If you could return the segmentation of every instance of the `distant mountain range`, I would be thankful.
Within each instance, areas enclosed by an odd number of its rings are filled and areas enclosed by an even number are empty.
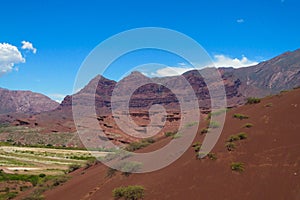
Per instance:
[[[287,52],[267,61],[262,62],[257,65],[243,68],[218,68],[224,82],[228,104],[229,107],[238,105],[244,103],[247,97],[261,97],[277,93],[283,90],[288,90],[300,86],[300,49],[291,52]],[[68,111],[65,113],[71,113],[72,102],[72,98],[76,98],[81,99],[80,104],[85,105],[85,99],[95,98],[92,92],[92,84],[98,84],[95,97],[96,107],[99,114],[103,114],[110,113],[111,106],[110,102],[112,93],[117,83],[114,81],[98,75],[78,93],[70,96],[66,96],[60,105],[44,95],[27,91],[11,91],[4,89],[0,89],[0,114],[7,113],[37,113],[54,110],[53,112],[62,111]],[[171,109],[179,109],[178,105],[178,101],[174,93],[166,87],[151,83],[143,86],[134,91],[130,101],[130,108],[143,110],[148,108],[153,104],[160,104]],[[199,100],[199,104],[202,109],[209,109],[210,101],[209,92],[203,78],[197,71],[193,70],[185,73],[183,75],[192,87]],[[156,78],[151,79],[138,72],[132,72],[131,74],[120,81],[120,84],[126,84],[126,88],[133,88],[139,83],[151,80],[163,83],[167,86],[172,86],[176,85],[177,93],[186,89],[184,85],[180,83],[177,76]],[[124,94],[120,93],[120,101],[122,101],[122,96],[129,92],[124,90]]]
[[[263,97],[269,95],[278,93],[283,90],[288,90],[300,86],[300,49],[292,52],[287,52],[272,59],[253,66],[241,68],[220,68],[218,69],[222,77],[226,91],[227,101],[229,107],[235,106],[244,103],[247,97]],[[72,98],[81,99],[80,105],[85,105],[87,98],[94,98],[92,91],[93,85],[98,83],[95,97],[96,107],[99,114],[110,113],[110,104],[111,96],[117,82],[110,80],[98,75],[79,92],[71,96],[67,96],[60,105],[59,109],[71,109],[72,102]],[[174,93],[166,87],[151,83],[135,89],[131,98],[129,108],[142,110],[147,109],[154,104],[160,104],[170,109],[179,109],[178,105],[178,101]],[[185,90],[186,86],[182,83],[178,76],[155,78],[150,78],[145,76],[139,72],[133,72],[118,83],[128,90],[119,93],[119,100],[122,101],[122,96],[125,96],[131,88],[135,88],[140,83],[146,83],[150,81],[158,81],[173,89],[176,85],[176,93]],[[200,74],[208,69],[202,69],[199,74],[196,70],[189,71],[183,74],[185,78],[193,88],[199,100],[200,108],[209,110],[210,100],[209,92],[203,78]]]
[[[29,91],[14,91],[0,88],[0,114],[13,113],[38,113],[52,110],[56,109],[59,105],[59,104],[48,97],[47,96]]]

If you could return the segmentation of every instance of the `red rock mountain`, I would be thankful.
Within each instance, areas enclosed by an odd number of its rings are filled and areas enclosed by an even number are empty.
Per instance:
[[[98,75],[78,93],[66,97],[56,110],[47,112],[43,112],[55,108],[57,104],[46,97],[34,93],[10,92],[6,90],[1,90],[2,95],[0,100],[1,104],[2,113],[9,112],[42,112],[42,113],[35,116],[38,125],[52,126],[48,130],[65,131],[74,130],[74,125],[72,119],[72,99],[77,99],[76,105],[85,106],[91,106],[90,103],[95,101],[97,114],[102,116],[111,114],[111,96],[116,86],[120,85],[124,88],[118,94],[117,103],[124,103],[125,96],[131,91],[132,95],[129,102],[129,107],[136,112],[147,112],[151,105],[156,104],[162,105],[170,112],[179,110],[179,105],[175,93],[180,93],[186,90],[183,79],[177,76],[156,78],[149,78],[138,72],[134,72],[117,83]],[[272,94],[276,94],[283,90],[288,90],[300,86],[300,49],[292,52],[288,52],[254,66],[236,69],[232,68],[220,68],[218,69],[222,77],[227,97],[227,106],[232,107],[244,104],[247,97],[263,97]],[[185,78],[194,90],[199,102],[202,112],[207,112],[210,108],[210,98],[206,83],[201,75],[208,69],[204,69],[199,73],[194,70],[186,72],[181,77]],[[92,90],[97,84],[95,96]],[[157,82],[166,85],[167,87],[156,84]],[[148,83],[138,87],[137,86],[141,83]],[[14,98],[17,93],[20,98]],[[169,88],[175,88],[172,92]],[[54,124],[58,124],[54,128]]]
[[[244,103],[247,97],[263,97],[272,94],[276,94],[283,90],[288,90],[300,86],[300,49],[292,52],[288,52],[254,66],[235,69],[233,68],[220,68],[218,69],[222,77],[225,88],[227,99],[227,103],[229,107]],[[123,96],[127,95],[131,88],[135,88],[129,103],[130,108],[143,110],[148,108],[154,104],[161,104],[167,108],[178,109],[178,101],[174,93],[186,90],[186,85],[184,85],[180,76],[156,78],[151,79],[138,72],[133,72],[118,83],[100,76],[95,77],[91,82],[78,93],[71,96],[67,96],[61,104],[59,109],[71,109],[72,101],[72,97],[82,99],[79,103],[84,105],[87,98],[94,98],[91,89],[93,85],[98,83],[95,98],[96,105],[98,113],[109,113],[111,97],[113,91],[116,85],[121,85],[123,89],[118,94],[121,102]],[[210,98],[206,83],[201,75],[208,69],[202,69],[199,74],[196,70],[188,71],[182,75],[187,80],[194,90],[199,102],[200,108],[204,109],[208,109],[210,104]],[[149,83],[137,88],[138,83],[146,83],[151,81],[155,83]],[[163,83],[166,87],[157,84],[155,82]],[[169,88],[177,88],[172,92]]]

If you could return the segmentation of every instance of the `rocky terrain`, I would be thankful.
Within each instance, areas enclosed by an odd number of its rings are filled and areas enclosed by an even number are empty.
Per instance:
[[[289,199],[296,200],[300,198],[300,146],[299,139],[300,89],[287,92],[265,98],[258,104],[246,105],[231,109],[227,114],[225,125],[220,138],[209,156],[202,159],[197,159],[197,145],[201,144],[206,134],[200,131],[207,126],[208,121],[201,121],[199,128],[199,132],[190,148],[175,162],[163,169],[149,173],[125,175],[120,172],[113,173],[104,165],[98,164],[86,170],[82,169],[72,174],[72,179],[63,185],[44,193],[47,200],[55,200],[60,198],[69,199],[103,199],[108,200],[113,199],[112,190],[120,186],[139,185],[145,189],[145,200],[162,199],[180,200],[185,199],[242,199],[248,200],[257,199]],[[150,152],[161,148],[169,144],[172,138],[165,137],[137,152]],[[245,118],[234,117],[237,113]]]

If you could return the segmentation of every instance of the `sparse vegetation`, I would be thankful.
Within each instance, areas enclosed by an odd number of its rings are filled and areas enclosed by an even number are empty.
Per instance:
[[[123,170],[122,175],[128,176],[132,173],[136,172],[142,167],[142,163],[138,162],[122,162],[124,163],[120,163],[120,169],[122,172]]]
[[[9,200],[15,198],[18,194],[18,192],[8,192],[10,191],[3,193],[5,194],[0,194],[0,199],[7,200]]]
[[[142,140],[142,142],[151,144],[154,143],[155,143],[155,139],[151,137],[152,138],[147,138]]]
[[[34,186],[35,186],[39,183],[42,178],[37,175],[20,174],[10,174],[4,173],[1,169],[0,171],[0,182],[5,181],[15,180],[18,181],[24,181],[29,182]]]
[[[221,109],[208,113],[208,114],[206,119],[209,120],[210,120],[212,116],[216,116],[226,113],[226,110],[227,112],[228,108],[223,108],[225,109]]]
[[[122,150],[120,150],[116,151],[117,152],[107,154],[105,157],[101,158],[100,159],[99,157],[100,161],[104,162],[108,162],[114,160],[123,160],[130,157],[133,154],[130,152]]]
[[[215,121],[211,121],[209,125],[210,128],[219,128],[220,126],[220,124],[219,123]]]
[[[126,150],[132,152],[136,151],[137,150],[141,149],[155,142],[155,139],[153,138],[148,138],[144,139],[139,142],[133,142],[128,145],[125,149]]]
[[[175,132],[166,132],[165,135],[166,137],[170,137],[175,135],[177,133]]]
[[[241,120],[250,118],[246,115],[237,113],[233,115],[233,117]]]
[[[86,162],[85,167],[85,169],[87,169],[92,166],[96,164],[98,162],[96,158],[94,157],[89,158]]]
[[[81,166],[77,164],[73,164],[69,166],[68,173],[70,173],[74,171],[75,171],[81,167]]]
[[[57,176],[41,174],[37,175],[29,174],[10,174],[4,173],[1,169],[0,171],[0,182],[6,182],[8,183],[12,181],[17,181],[19,185],[20,184],[17,188],[15,185],[12,187],[7,187],[3,190],[0,191],[0,199],[11,199],[17,196],[18,192],[21,192],[33,186],[35,187],[31,193],[26,197],[22,199],[43,199],[42,193],[46,191],[47,190],[59,185],[67,180],[67,177],[61,175]],[[31,183],[31,185],[25,184],[27,183]],[[46,184],[43,183],[48,183]]]
[[[207,157],[212,160],[217,160],[217,157],[215,153],[209,153],[208,152]]]
[[[46,148],[59,149],[82,150],[87,150],[83,148],[80,139],[76,133],[65,132],[41,133],[41,128],[35,128],[20,126],[12,126],[8,124],[2,124],[0,127],[0,133],[5,133],[8,135],[1,141],[6,143],[5,145],[17,146],[22,147],[35,147]]]
[[[38,175],[40,176],[38,177],[42,178],[46,177],[46,174],[42,173]]]
[[[186,128],[194,126],[198,124],[198,122],[191,122],[185,125]]]
[[[272,103],[268,103],[263,106],[265,107],[272,107],[274,105]]]
[[[234,162],[229,166],[231,166],[231,170],[239,172],[243,172],[245,170],[244,165],[244,163],[240,162]]]
[[[173,138],[171,139],[177,139],[181,137],[183,135],[181,134],[183,133],[179,132],[177,133],[171,137]]]
[[[201,144],[202,145],[200,142],[196,142],[191,146],[193,147],[195,152],[199,152],[201,148]]]
[[[255,104],[260,103],[261,100],[258,98],[254,97],[251,97],[247,98],[247,104]]]
[[[225,147],[226,147],[228,151],[233,151],[236,147],[235,143],[231,142],[227,142],[225,145]]]
[[[245,139],[247,138],[247,134],[243,132],[240,132],[242,133],[238,133],[237,135],[232,135],[228,138],[227,142],[232,142]]]
[[[209,129],[207,128],[203,128],[200,133],[203,134],[205,134],[209,132]]]
[[[231,135],[228,139],[227,141],[230,142],[232,142],[240,140],[239,136],[237,135]]]
[[[240,140],[248,139],[246,138],[248,137],[246,133],[242,132],[237,135]]]
[[[112,177],[115,175],[117,170],[113,168],[111,168],[109,167],[107,171],[106,176],[107,177],[111,178]]]
[[[112,192],[113,197],[117,200],[123,198],[125,200],[137,200],[142,199],[144,198],[144,194],[145,190],[144,187],[137,185],[132,185],[134,186],[121,187],[115,188]]]
[[[52,186],[56,186],[60,185],[68,180],[69,179],[65,176],[61,176],[54,178]]]
[[[251,123],[247,123],[242,127],[249,128],[253,127],[253,124]]]

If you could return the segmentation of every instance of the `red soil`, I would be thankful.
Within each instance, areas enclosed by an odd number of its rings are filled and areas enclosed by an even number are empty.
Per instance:
[[[263,99],[261,103],[253,105],[246,105],[229,111],[221,137],[212,152],[216,154],[218,159],[214,161],[207,158],[197,161],[193,148],[189,148],[177,161],[165,168],[151,173],[141,174],[132,174],[128,178],[119,173],[111,178],[106,178],[107,167],[99,164],[84,171],[75,172],[72,179],[63,185],[45,193],[45,197],[49,200],[100,199],[106,200],[113,199],[112,190],[117,187],[131,185],[141,185],[145,187],[145,200],[180,199],[274,199],[300,199],[300,94],[300,89]],[[228,152],[224,145],[228,137],[239,132],[247,132],[248,139],[236,142],[237,146],[233,152]],[[245,162],[245,171],[240,173],[232,171],[229,165],[233,162]],[[142,150],[149,151],[165,145],[169,139],[164,139]],[[241,113],[249,116],[249,119],[240,120],[232,117],[234,113]],[[204,136],[199,134],[194,141],[202,141]],[[247,123],[252,123],[254,127],[248,128],[242,127]],[[201,122],[201,128],[205,127],[205,122]],[[272,106],[264,106],[271,102]]]

